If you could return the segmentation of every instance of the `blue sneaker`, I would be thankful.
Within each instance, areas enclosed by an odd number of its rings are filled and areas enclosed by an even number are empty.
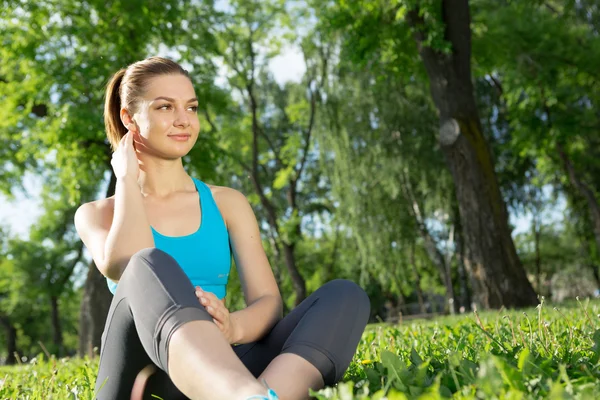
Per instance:
[[[246,400],[279,400],[279,398],[274,390],[270,388],[269,387],[266,381],[263,378],[263,382],[267,389],[268,389],[267,396],[263,395],[255,395],[247,398]]]

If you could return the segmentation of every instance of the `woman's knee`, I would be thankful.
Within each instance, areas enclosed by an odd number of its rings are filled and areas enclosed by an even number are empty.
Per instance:
[[[371,314],[371,302],[366,292],[359,285],[352,281],[347,279],[335,279],[324,284],[319,290],[323,290],[322,297],[328,298],[332,302],[341,306],[345,310],[353,310],[354,315],[359,316],[367,321]]]
[[[324,289],[340,302],[341,300],[345,304],[350,304],[363,309],[367,309],[370,313],[370,300],[364,289],[354,282],[347,279],[335,279],[324,284],[322,287]]]
[[[157,248],[153,247],[140,250],[132,255],[123,273],[120,281],[128,281],[130,276],[135,280],[139,282],[140,278],[150,272],[154,275],[156,275],[158,269],[165,268],[172,268],[172,264],[177,262],[168,254]]]

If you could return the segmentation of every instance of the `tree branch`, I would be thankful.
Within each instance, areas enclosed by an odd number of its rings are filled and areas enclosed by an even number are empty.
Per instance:
[[[83,242],[79,241],[76,248],[77,248],[77,255],[65,272],[64,276],[58,281],[58,285],[55,287],[59,288],[62,288],[67,282],[71,276],[78,262],[80,262],[83,256]]]

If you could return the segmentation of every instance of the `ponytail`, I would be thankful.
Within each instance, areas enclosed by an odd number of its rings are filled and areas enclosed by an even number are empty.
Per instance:
[[[121,139],[127,132],[126,128],[123,124],[120,117],[121,101],[121,93],[120,95],[121,84],[126,71],[126,69],[121,69],[115,73],[107,85],[105,97],[104,118],[105,127],[107,136],[113,152],[116,150]]]

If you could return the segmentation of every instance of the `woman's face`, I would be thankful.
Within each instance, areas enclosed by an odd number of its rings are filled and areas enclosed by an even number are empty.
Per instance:
[[[154,77],[149,81],[144,95],[138,104],[137,111],[133,116],[143,146],[137,146],[145,148],[143,152],[150,152],[165,158],[174,159],[182,157],[190,151],[197,140],[200,128],[199,119],[197,114],[198,104],[193,86],[188,77],[177,74]]]

